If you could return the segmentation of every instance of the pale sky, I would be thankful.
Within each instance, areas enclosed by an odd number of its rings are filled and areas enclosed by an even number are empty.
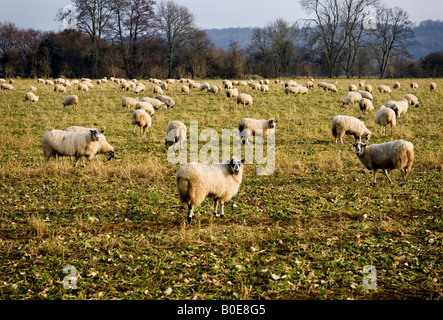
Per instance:
[[[214,1],[202,0],[173,0],[187,7],[195,15],[197,27],[204,29],[238,27],[262,27],[278,18],[282,18],[291,23],[308,16],[300,7],[299,0],[218,0]],[[21,28],[30,28],[47,31],[51,30],[58,31],[61,27],[61,23],[54,20],[58,9],[70,4],[71,0],[0,0],[0,22],[11,22]],[[409,14],[410,20],[415,23],[428,19],[437,20],[443,20],[443,0],[390,0],[386,2],[389,7],[398,6],[406,10]]]

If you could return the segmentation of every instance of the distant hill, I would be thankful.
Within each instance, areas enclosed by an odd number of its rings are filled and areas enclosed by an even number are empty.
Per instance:
[[[417,59],[422,58],[433,52],[443,51],[443,21],[437,20],[427,20],[422,22],[413,28],[415,35],[415,43],[408,48],[413,58]],[[209,38],[214,46],[227,50],[231,41],[238,42],[245,49],[250,42],[253,32],[255,28],[226,28],[222,29],[209,29],[205,30]]]

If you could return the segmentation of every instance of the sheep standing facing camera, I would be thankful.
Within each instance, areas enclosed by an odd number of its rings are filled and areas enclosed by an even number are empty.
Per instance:
[[[218,216],[217,210],[219,202],[221,206],[220,216],[224,218],[224,203],[228,201],[237,194],[242,181],[243,167],[244,160],[240,160],[236,158],[232,158],[223,163],[207,165],[198,163],[191,163],[181,166],[177,172],[176,177],[176,183],[180,202],[188,204],[188,222],[190,223],[194,216],[194,210],[208,197],[214,199],[214,216]]]
[[[356,154],[361,163],[369,170],[374,171],[373,180],[371,184],[375,186],[376,180],[376,173],[378,169],[381,169],[389,181],[389,183],[393,183],[388,174],[387,170],[397,169],[401,171],[402,181],[401,185],[403,186],[406,182],[407,171],[411,169],[414,159],[414,151],[412,143],[402,140],[398,140],[380,144],[373,144],[368,146],[364,143],[360,142],[352,145],[355,147]]]

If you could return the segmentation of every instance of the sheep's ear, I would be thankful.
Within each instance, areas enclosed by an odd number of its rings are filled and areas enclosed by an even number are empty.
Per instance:
[[[244,163],[245,161],[245,159],[243,159],[242,158],[241,163]]]
[[[351,144],[351,146],[355,147],[358,146],[354,143],[355,144]]]

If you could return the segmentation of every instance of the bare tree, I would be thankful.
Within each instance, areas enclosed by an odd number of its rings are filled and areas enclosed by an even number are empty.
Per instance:
[[[398,7],[388,8],[379,6],[377,10],[377,29],[373,31],[370,44],[373,54],[379,65],[380,78],[384,78],[391,59],[396,55],[404,55],[409,56],[407,48],[409,45],[413,43],[414,33],[412,29],[412,24],[406,11]]]
[[[168,76],[173,78],[173,72],[174,56],[179,48],[185,43],[186,39],[194,30],[194,16],[186,7],[178,4],[170,0],[160,2],[158,6],[157,15],[159,29],[164,33],[168,50],[168,56],[167,60],[168,66]]]

